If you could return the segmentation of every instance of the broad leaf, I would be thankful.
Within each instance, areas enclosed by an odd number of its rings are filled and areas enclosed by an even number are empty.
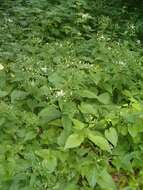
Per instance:
[[[91,169],[90,165],[86,174],[86,175],[87,180],[89,184],[93,189],[96,185],[97,181],[97,172],[95,168],[93,166]]]
[[[96,145],[103,150],[107,150],[105,151],[111,152],[111,150],[110,146],[108,142],[104,137],[97,135],[96,136],[96,132],[93,132],[89,130],[88,133],[88,139],[90,140]]]
[[[97,99],[97,95],[95,93],[88,90],[82,90],[77,93],[82,97],[92,99]]]
[[[53,153],[53,152],[47,149],[42,149],[40,150],[35,152],[37,155],[43,159],[42,164],[43,168],[46,168],[50,174],[51,173],[55,170],[55,169],[57,165],[57,159]]]
[[[26,98],[28,94],[27,92],[19,90],[14,90],[11,94],[11,101],[12,103],[17,100],[22,100]]]
[[[100,172],[99,170],[99,175],[97,181],[98,184],[102,189],[115,190],[117,189],[115,184],[112,178],[108,172],[104,169],[102,171],[102,168]]]
[[[84,136],[82,134],[76,133],[71,135],[70,135],[67,140],[65,145],[65,149],[74,148],[80,146],[81,144],[84,140]]]
[[[79,107],[80,111],[83,113],[97,115],[98,114],[96,109],[94,108],[92,104],[82,102],[80,106]]]
[[[104,94],[100,94],[98,97],[99,102],[103,103],[104,104],[110,104],[111,102],[111,98],[109,94],[110,93],[102,93]]]
[[[48,79],[54,86],[59,88],[63,86],[61,85],[63,85],[65,81],[63,77],[57,72],[55,72],[51,74]]]
[[[60,118],[61,114],[59,110],[53,105],[49,106],[45,108],[42,110],[41,111],[39,114],[39,116],[43,124],[44,124],[50,121]]]
[[[36,133],[33,131],[28,131],[30,132],[26,133],[26,135],[24,139],[24,141],[28,141],[34,139],[36,137]]]
[[[85,128],[85,124],[82,122],[76,119],[72,119],[73,125],[74,123],[74,128],[78,130],[83,130],[81,129]]]
[[[2,98],[8,95],[8,92],[4,91],[1,91],[0,89],[0,98]]]
[[[42,166],[47,169],[49,173],[55,172],[53,171],[56,169],[57,165],[57,160],[55,156],[53,155],[49,155],[47,158],[42,161]]]
[[[118,135],[116,129],[112,127],[113,128],[111,128],[107,130],[105,130],[105,136],[108,140],[110,142],[116,147],[118,139]]]

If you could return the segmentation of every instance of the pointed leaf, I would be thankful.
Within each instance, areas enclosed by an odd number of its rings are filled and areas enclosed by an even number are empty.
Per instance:
[[[98,101],[104,104],[110,104],[111,102],[111,98],[109,94],[110,93],[102,93],[104,94],[100,94],[98,97]]]
[[[4,91],[1,91],[0,89],[0,98],[2,98],[8,95],[8,92]]]
[[[116,190],[117,189],[115,184],[112,178],[108,172],[104,169],[102,171],[102,168],[100,172],[99,170],[99,176],[97,180],[98,185],[102,188],[101,189]]]
[[[88,98],[91,99],[97,99],[97,95],[95,93],[88,90],[82,90],[77,93],[82,97]]]
[[[27,92],[19,90],[14,90],[11,94],[11,101],[12,103],[17,100],[22,100],[26,98],[28,94]]]
[[[73,148],[76,147],[80,146],[80,145],[84,140],[84,136],[81,134],[75,134],[77,133],[70,135],[67,140],[65,145],[65,149]]]
[[[72,121],[74,125],[74,128],[78,130],[82,130],[85,126],[85,124],[80,121],[76,119],[73,119]]]
[[[88,139],[90,140],[96,145],[103,150],[105,150],[109,152],[111,152],[111,150],[110,146],[108,142],[104,137],[98,135],[97,136],[95,132],[89,131],[88,132]]]
[[[50,155],[45,159],[43,160],[42,165],[43,167],[47,169],[49,173],[55,172],[54,171],[57,166],[57,160],[55,156],[54,155]]]
[[[80,111],[83,113],[97,115],[98,114],[97,111],[93,106],[93,105],[86,103],[82,102],[80,106],[79,107]]]
[[[108,140],[110,142],[115,146],[117,145],[118,137],[118,136],[117,132],[115,128],[111,128],[105,131],[105,136]]]
[[[60,118],[61,114],[59,110],[53,105],[49,106],[45,108],[42,110],[41,111],[39,114],[39,116],[43,124],[44,124],[50,121]]]
[[[87,170],[86,177],[88,182],[90,186],[94,189],[95,185],[96,187],[97,179],[96,178],[97,174],[96,169],[92,167],[93,168],[89,167],[88,172]]]

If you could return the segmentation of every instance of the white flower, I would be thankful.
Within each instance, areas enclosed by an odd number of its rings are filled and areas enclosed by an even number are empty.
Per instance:
[[[4,67],[1,63],[0,65],[0,70],[3,70],[4,68]]]
[[[33,81],[31,81],[31,86],[35,86],[35,82]]]
[[[32,67],[30,67],[26,70],[32,71]]]
[[[120,65],[124,65],[122,66],[126,65],[126,63],[122,61],[118,61],[119,66]]]
[[[45,67],[41,68],[41,69],[45,74],[47,72],[47,68]]]
[[[84,14],[83,12],[81,15],[83,19],[87,19],[92,17],[87,13]]]
[[[6,20],[9,22],[13,22],[13,20],[9,18],[9,19]]]
[[[131,29],[135,29],[135,27],[132,23],[130,26]]]
[[[11,77],[14,78],[16,76],[12,73],[11,72]]]
[[[77,35],[80,36],[81,36],[81,32],[78,32]]]
[[[137,43],[140,44],[142,42],[139,40],[137,40]]]
[[[56,97],[61,97],[65,95],[65,92],[62,90],[56,92]]]
[[[104,35],[102,35],[97,38],[100,40],[105,40],[105,39]]]

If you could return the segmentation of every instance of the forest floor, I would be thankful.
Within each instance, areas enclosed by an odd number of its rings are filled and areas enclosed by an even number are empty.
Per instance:
[[[141,1],[115,0],[110,1],[104,0],[74,0],[68,1],[60,0],[14,0],[1,1],[0,8],[0,190],[124,190],[143,190],[143,52],[142,48],[143,38],[143,5]]]

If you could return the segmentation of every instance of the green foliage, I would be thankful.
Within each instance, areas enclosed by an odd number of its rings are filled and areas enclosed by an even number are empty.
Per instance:
[[[0,10],[0,114],[0,190],[117,190],[143,190],[143,125],[143,68],[142,45],[142,1],[128,1],[114,0],[110,1],[104,0],[74,0],[68,1],[60,0],[14,0],[1,1]]]

